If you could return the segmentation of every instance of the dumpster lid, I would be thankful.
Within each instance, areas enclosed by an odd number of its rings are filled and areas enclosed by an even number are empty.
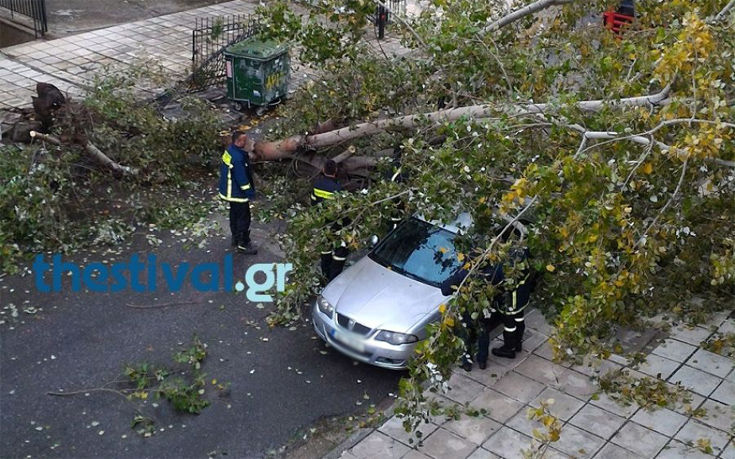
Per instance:
[[[278,43],[274,40],[262,40],[255,37],[250,38],[232,45],[227,48],[225,52],[242,57],[247,57],[261,59],[266,59],[283,53],[288,50],[288,45]]]

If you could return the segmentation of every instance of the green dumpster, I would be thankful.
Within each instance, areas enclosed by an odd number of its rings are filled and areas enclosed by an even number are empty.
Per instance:
[[[253,105],[262,107],[276,102],[287,95],[290,72],[290,60],[288,47],[271,40],[261,40],[256,37],[248,39],[230,46],[225,50],[227,97],[241,107],[245,104],[249,107]]]

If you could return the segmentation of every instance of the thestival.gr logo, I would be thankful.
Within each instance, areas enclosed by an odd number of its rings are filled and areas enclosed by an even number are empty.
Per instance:
[[[144,263],[136,253],[126,262],[119,262],[108,264],[93,262],[82,267],[75,263],[63,261],[61,254],[54,254],[51,258],[52,266],[48,263],[43,255],[39,254],[34,258],[33,268],[36,289],[41,293],[62,292],[62,277],[66,272],[71,278],[72,291],[80,291],[83,287],[91,292],[114,293],[130,289],[135,292],[154,292],[158,290],[158,272],[163,274],[165,286],[169,292],[178,292],[188,280],[192,287],[199,291],[246,291],[247,299],[253,302],[270,302],[274,300],[268,292],[275,286],[278,292],[283,292],[285,288],[286,274],[293,269],[291,263],[260,263],[251,265],[245,272],[244,281],[234,281],[233,258],[231,254],[225,256],[222,264],[214,263],[201,263],[193,265],[185,261],[174,268],[170,263],[158,262],[156,255],[148,254]],[[255,277],[258,273],[264,273],[265,279],[259,283]],[[51,275],[51,284],[46,283],[45,274],[50,271]]]

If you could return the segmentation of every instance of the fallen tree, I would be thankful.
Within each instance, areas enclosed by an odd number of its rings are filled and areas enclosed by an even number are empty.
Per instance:
[[[317,247],[338,237],[357,250],[397,209],[438,219],[449,219],[459,210],[470,212],[476,224],[462,254],[474,272],[488,260],[503,263],[512,244],[498,243],[494,209],[512,218],[530,218],[528,244],[542,280],[534,301],[557,326],[551,340],[556,358],[579,359],[585,354],[604,356],[611,352],[610,338],[618,326],[640,323],[647,315],[672,311],[682,320],[693,321],[712,309],[731,306],[735,268],[735,234],[729,222],[735,217],[735,132],[733,102],[735,98],[731,2],[649,2],[637,6],[636,21],[618,37],[601,26],[602,2],[540,0],[521,5],[508,14],[497,2],[455,0],[430,3],[413,21],[402,17],[404,42],[416,49],[395,59],[348,39],[335,46],[329,37],[350,35],[364,12],[340,9],[339,2],[326,2],[337,11],[325,20],[316,14],[305,23],[290,16],[287,2],[274,2],[272,10],[264,10],[271,34],[293,40],[311,51],[302,54],[325,67],[325,75],[297,94],[276,139],[259,141],[254,149],[262,160],[294,159],[308,150],[338,155],[348,143],[361,152],[397,148],[398,154],[377,161],[376,167],[399,181],[379,181],[362,193],[343,194],[317,209],[295,212],[283,244],[294,268],[289,289],[280,298],[274,322],[294,320],[301,304],[313,296],[318,280],[313,268]],[[477,318],[496,293],[475,276],[471,276],[449,300],[439,322],[421,345],[397,411],[406,415],[430,408],[421,382],[440,390],[464,348],[452,331],[465,313]],[[352,223],[335,236],[324,230],[332,220],[347,216]],[[336,128],[309,133],[309,127],[330,119]],[[525,214],[529,202],[534,202],[532,217]],[[537,14],[553,6],[554,14]],[[482,257],[468,249],[480,247]]]
[[[294,153],[305,148],[316,149],[325,148],[382,132],[394,128],[413,129],[428,124],[436,126],[464,118],[471,119],[484,119],[497,117],[500,112],[518,117],[529,115],[543,115],[550,111],[552,104],[543,104],[532,104],[496,105],[488,104],[462,107],[394,118],[380,119],[334,130],[302,136],[294,136],[280,141],[262,141],[254,143],[254,151],[260,160],[275,160],[293,157]],[[633,107],[654,107],[666,102],[671,87],[667,86],[657,93],[651,95],[624,98],[617,100],[591,100],[578,102],[572,105],[582,111],[598,111],[605,107],[617,106],[622,108]]]

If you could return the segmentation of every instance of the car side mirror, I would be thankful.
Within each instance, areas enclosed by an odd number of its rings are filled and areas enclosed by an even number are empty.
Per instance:
[[[377,235],[372,235],[369,240],[371,247],[374,247],[379,241],[379,239]]]

